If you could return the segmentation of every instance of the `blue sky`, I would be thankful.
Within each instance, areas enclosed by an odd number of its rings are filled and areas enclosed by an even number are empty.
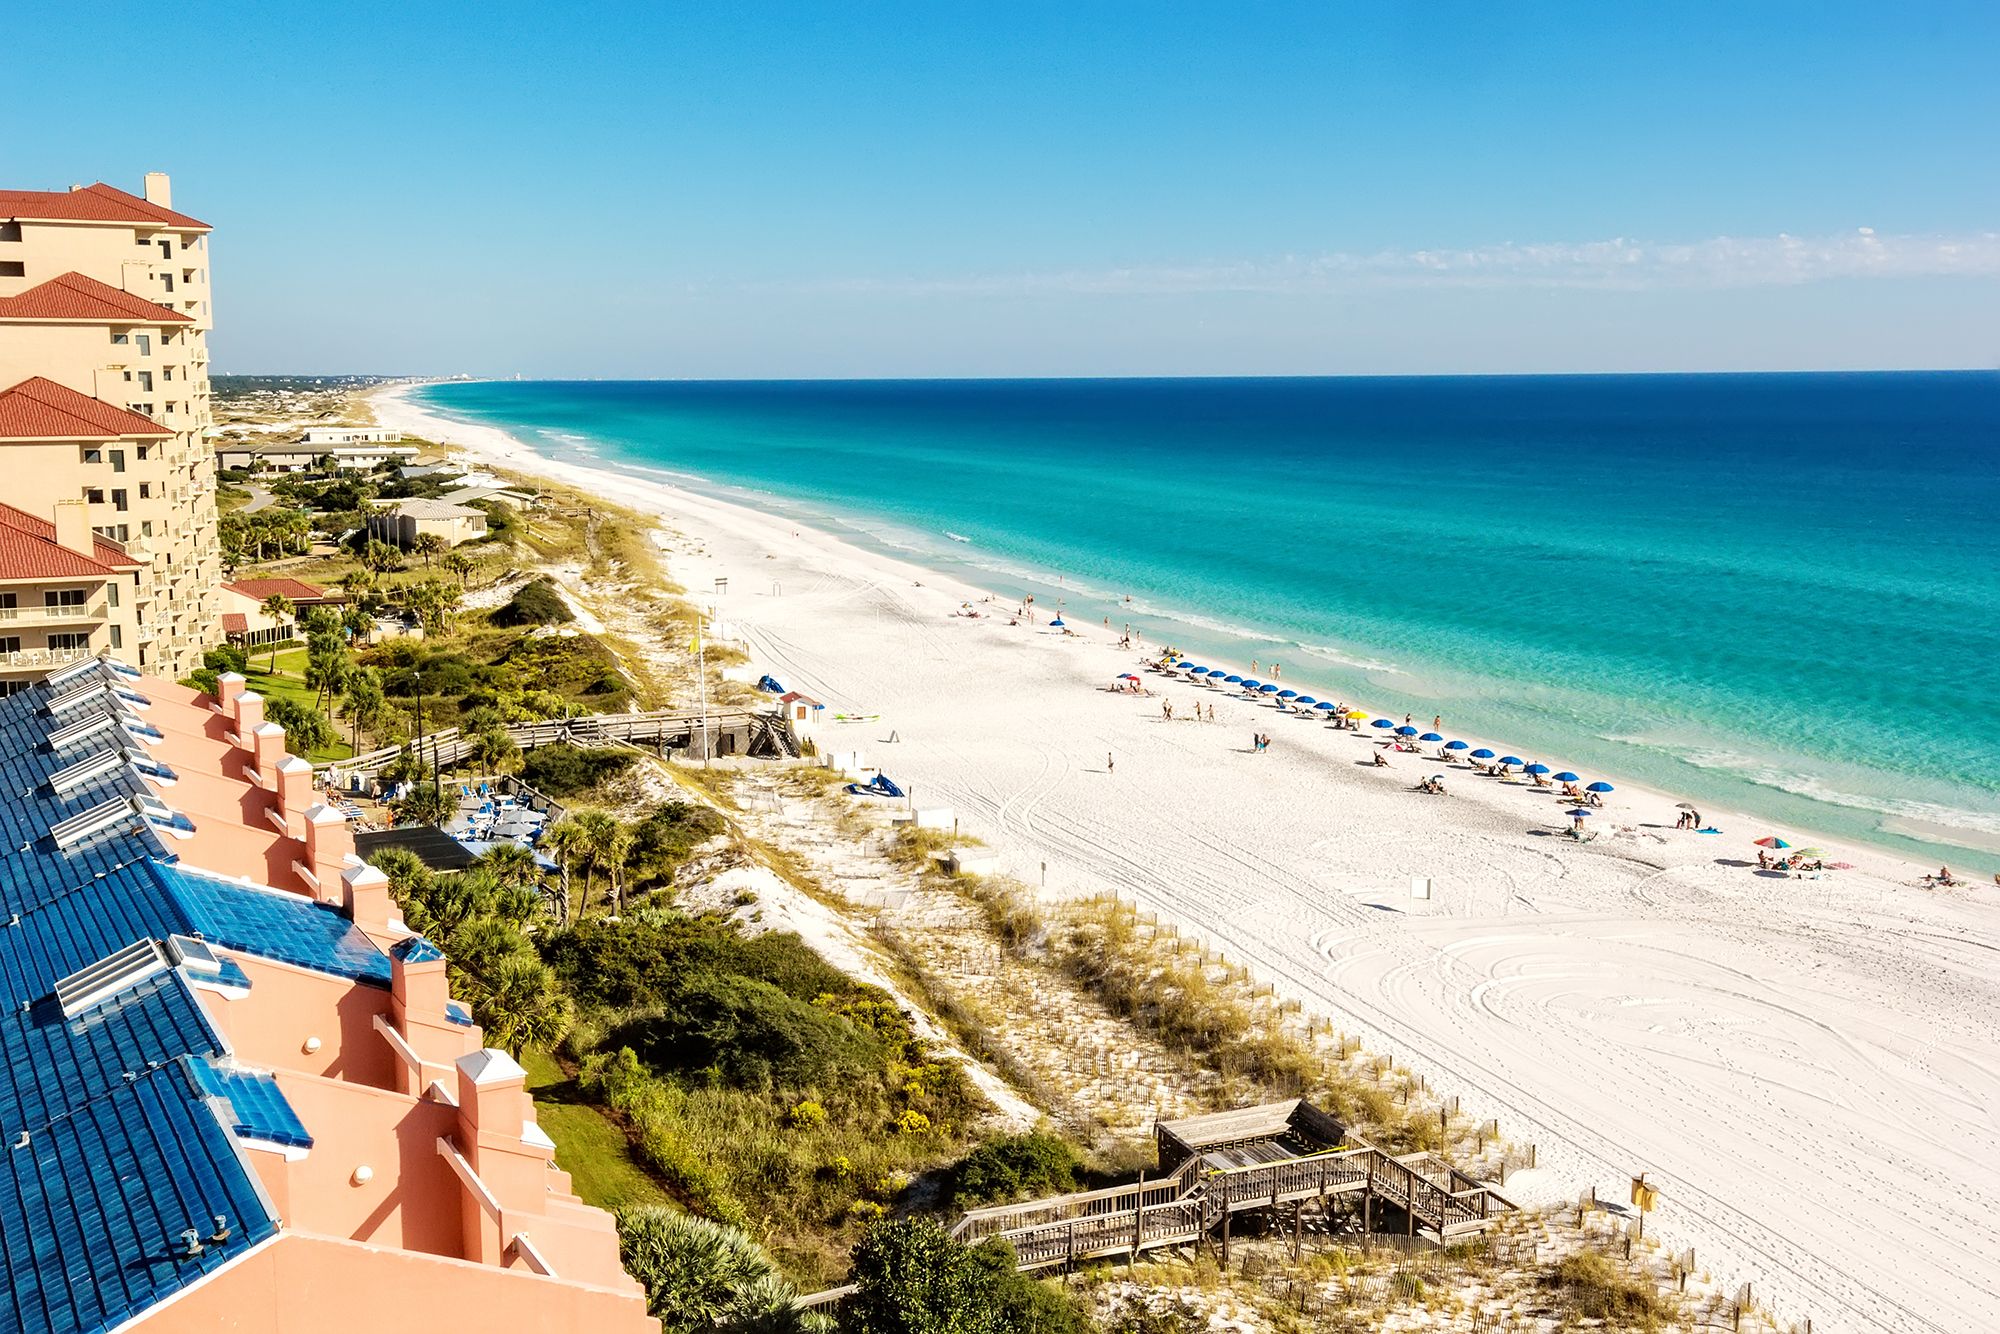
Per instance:
[[[1457,372],[2000,366],[2000,4],[1603,4],[787,4],[176,6],[171,23],[138,22],[120,6],[43,7],[12,22],[0,183],[42,188],[170,170],[179,206],[216,224],[217,369],[611,376],[759,376]],[[187,77],[159,85],[163,50]]]

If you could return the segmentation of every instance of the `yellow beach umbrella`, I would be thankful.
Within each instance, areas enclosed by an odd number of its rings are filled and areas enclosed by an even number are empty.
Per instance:
[[[1370,716],[1367,711],[1359,710],[1351,710],[1346,713],[1346,717],[1352,719],[1359,719],[1366,718]]]

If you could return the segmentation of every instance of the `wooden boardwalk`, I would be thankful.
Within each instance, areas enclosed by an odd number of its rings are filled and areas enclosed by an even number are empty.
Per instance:
[[[628,745],[656,748],[667,746],[698,753],[705,737],[715,755],[768,755],[774,757],[796,757],[800,752],[788,722],[781,714],[740,709],[715,710],[706,715],[668,710],[633,713],[605,713],[539,723],[511,725],[503,729],[521,750],[561,743],[587,747]],[[449,768],[466,759],[474,744],[455,727],[432,732],[406,746],[394,746],[313,766],[322,779],[330,771],[371,778],[409,749],[439,768]]]

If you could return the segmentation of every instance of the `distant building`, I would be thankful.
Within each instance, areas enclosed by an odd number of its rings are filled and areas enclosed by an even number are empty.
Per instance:
[[[659,1334],[640,1287],[622,1270],[613,1219],[573,1195],[514,1059],[487,1045],[470,1009],[450,995],[446,954],[403,922],[384,874],[357,856],[353,833],[240,676],[224,674],[214,697],[93,658],[0,702],[0,900],[7,941],[0,958],[0,1192],[10,1219],[0,1234],[0,1328],[11,1334],[188,1334],[227,1329],[421,1334],[483,1329]]]
[[[397,443],[356,442],[344,443],[311,443],[300,441],[222,444],[214,449],[217,468],[258,473],[301,473],[318,469],[324,459],[331,458],[336,471],[372,471],[388,463],[406,463],[420,455],[419,447]]]
[[[222,585],[221,598],[223,631],[229,643],[251,647],[287,640],[297,636],[297,614],[312,606],[338,604],[344,601],[342,597],[300,580],[284,578],[231,581]],[[295,608],[295,614],[281,621],[271,618],[263,609],[264,601],[274,595],[285,597]]]
[[[464,505],[479,501],[498,501],[520,508],[529,508],[539,503],[539,498],[533,494],[502,485],[470,485],[443,494],[438,498],[447,503]]]
[[[148,174],[143,197],[100,184],[63,191],[0,189],[0,460],[6,501],[39,518],[50,518],[60,502],[82,500],[89,527],[118,544],[138,563],[136,625],[142,637],[121,650],[142,666],[181,676],[199,667],[202,651],[219,640],[215,593],[221,577],[212,463],[204,438],[211,424],[207,336],[210,325],[209,225],[172,209],[168,177]]]
[[[449,548],[484,537],[488,530],[488,517],[485,512],[468,506],[431,499],[408,499],[396,503],[386,511],[368,516],[367,525],[370,537],[407,549],[413,547],[420,536],[428,534],[438,537]]]
[[[0,503],[0,698],[18,692],[54,668],[104,652],[131,652],[140,642],[137,611],[142,564],[114,542],[90,531],[85,502],[73,499],[56,504],[52,522]]]
[[[341,445],[387,443],[399,443],[405,438],[402,431],[384,428],[349,426],[333,426],[307,429],[302,435],[300,443],[311,445]]]

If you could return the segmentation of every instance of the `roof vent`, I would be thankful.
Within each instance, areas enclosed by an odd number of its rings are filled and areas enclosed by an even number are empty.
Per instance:
[[[69,792],[93,779],[117,770],[123,762],[121,751],[113,749],[100,752],[51,775],[46,784],[50,794],[59,796]]]
[[[177,934],[168,937],[166,944],[169,957],[172,963],[191,972],[218,974],[222,971],[222,960],[205,941]]]
[[[50,690],[58,690],[86,676],[103,676],[103,660],[96,658],[88,658],[51,673],[43,678],[44,683]]]
[[[92,680],[76,688],[57,695],[45,702],[42,707],[44,712],[51,716],[60,716],[82,705],[96,700],[111,698],[112,692],[102,680]]]
[[[145,980],[170,966],[165,951],[159,943],[151,939],[142,939],[60,980],[55,987],[55,999],[64,1018],[71,1018],[94,1005]]]
[[[118,717],[108,711],[93,717],[79,721],[50,734],[48,740],[52,749],[62,749],[115,728],[119,722]]]
[[[51,827],[50,834],[59,849],[68,849],[95,835],[132,819],[137,812],[131,798],[118,797],[84,811]]]

